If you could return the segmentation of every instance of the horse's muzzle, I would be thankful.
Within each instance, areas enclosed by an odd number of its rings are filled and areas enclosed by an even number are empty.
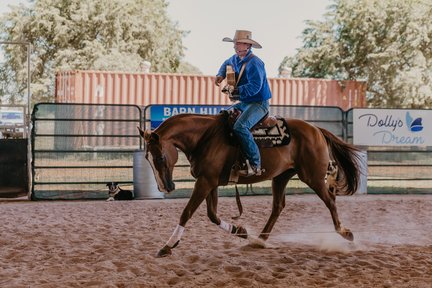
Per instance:
[[[168,194],[169,193],[175,190],[175,183],[173,182],[167,182],[169,183],[164,183],[164,187],[159,187],[160,192],[163,192]]]

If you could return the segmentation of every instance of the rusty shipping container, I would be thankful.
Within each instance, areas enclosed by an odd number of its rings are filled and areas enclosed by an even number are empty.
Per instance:
[[[176,104],[217,105],[231,105],[230,101],[226,95],[220,92],[220,87],[214,86],[214,76],[156,73],[135,73],[104,71],[87,71],[78,70],[74,71],[61,71],[56,74],[56,85],[55,94],[56,102],[67,103],[134,104],[140,106],[146,106],[152,104]],[[366,83],[356,81],[343,81],[320,79],[290,78],[270,78],[268,79],[273,96],[270,103],[274,105],[301,105],[336,106],[346,110],[355,107],[366,107]]]

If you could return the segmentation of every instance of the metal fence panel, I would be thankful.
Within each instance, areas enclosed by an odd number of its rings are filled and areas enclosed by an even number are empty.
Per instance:
[[[141,126],[142,114],[141,110],[138,106],[130,105],[84,104],[68,104],[40,103],[35,106],[32,115],[32,137],[33,141],[32,154],[33,161],[32,166],[33,183],[32,188],[32,199],[94,199],[107,198],[108,192],[105,184],[112,181],[131,185],[133,181],[133,152],[141,147],[142,143],[136,127]]]
[[[33,162],[32,167],[33,182],[32,199],[98,199],[107,197],[106,182],[115,181],[126,184],[133,184],[133,152],[143,146],[135,126],[141,126],[143,118],[146,128],[150,127],[150,114],[151,108],[159,105],[144,106],[144,115],[139,107],[132,105],[83,104],[65,104],[43,103],[35,106],[32,117]],[[368,193],[431,193],[432,179],[430,172],[432,164],[432,147],[370,147],[359,147],[366,151],[368,164]],[[305,120],[313,124],[327,129],[342,139],[352,143],[352,109],[345,113],[338,107],[271,105],[269,114]],[[179,191],[167,197],[180,197],[190,194],[194,179],[190,176],[188,162],[181,153],[174,177]],[[314,193],[295,177],[288,185],[287,193]],[[270,181],[266,181],[248,188],[243,194],[254,193],[269,194]]]
[[[344,139],[345,131],[345,116],[343,110],[338,107],[312,106],[300,106],[278,105],[271,105],[269,109],[269,115],[274,115],[291,118],[301,119],[314,124],[315,125],[327,129],[338,136]],[[143,107],[145,125],[148,130],[151,126],[150,124],[151,118],[151,111],[152,107],[156,107],[173,106],[171,105],[150,105]],[[197,105],[177,105],[187,111],[191,111],[191,107],[197,107]],[[201,111],[211,112],[215,109],[193,109],[197,113]],[[199,105],[199,107],[213,107],[216,105]],[[228,105],[223,107],[229,107]],[[217,109],[218,112],[221,109]]]
[[[302,119],[317,126],[327,129],[339,137],[344,138],[345,134],[345,113],[338,107],[306,106],[295,106],[271,105],[269,111],[269,115],[276,115],[291,118]],[[189,196],[195,180],[190,174],[190,167],[188,161],[183,153],[179,153],[179,158],[173,175],[176,186],[176,192],[165,196],[168,198],[172,198]],[[253,188],[250,184],[247,189],[240,192],[243,194],[271,194],[271,181],[265,181],[263,182],[254,184]],[[287,193],[315,193],[309,188],[295,176],[288,185]],[[143,108],[144,120],[146,129],[151,129],[151,107],[170,106],[174,105],[150,105]],[[232,185],[219,188],[220,195],[233,195]],[[178,105],[188,111],[193,107],[197,107],[197,105]],[[194,109],[194,111],[214,111],[211,109]],[[199,107],[212,107],[215,105],[199,105]]]

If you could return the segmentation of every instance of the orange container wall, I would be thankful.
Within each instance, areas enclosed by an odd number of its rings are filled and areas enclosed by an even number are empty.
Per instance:
[[[182,104],[205,105],[231,105],[230,101],[226,95],[220,92],[221,88],[214,85],[214,76],[155,73],[134,73],[103,71],[64,71],[56,73],[56,84],[55,97],[57,102],[66,103],[134,104],[140,106],[145,106],[153,104]],[[355,107],[366,107],[366,86],[365,82],[328,80],[323,79],[287,78],[268,78],[269,83],[273,96],[270,103],[274,105],[304,105],[337,106],[345,110]]]

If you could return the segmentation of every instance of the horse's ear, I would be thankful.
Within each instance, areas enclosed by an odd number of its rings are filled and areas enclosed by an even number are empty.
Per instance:
[[[144,136],[143,137],[147,142],[151,140],[153,132],[152,134],[151,130],[146,129],[144,132]]]
[[[144,138],[145,131],[143,130],[138,126],[137,127],[137,128],[139,131],[140,136]]]
[[[159,140],[159,136],[155,133],[148,129],[145,130],[145,131],[141,129],[141,128],[137,126],[137,130],[138,129],[141,136],[142,138],[143,136],[144,140],[148,142],[148,141],[153,140],[157,141]]]

